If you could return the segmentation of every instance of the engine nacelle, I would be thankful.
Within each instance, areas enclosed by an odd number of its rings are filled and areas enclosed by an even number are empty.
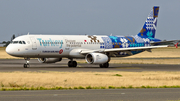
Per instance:
[[[62,58],[38,58],[38,61],[41,63],[53,63],[58,62],[62,60]]]
[[[100,53],[90,53],[86,55],[85,59],[88,64],[102,64],[108,62],[109,59],[107,55]]]

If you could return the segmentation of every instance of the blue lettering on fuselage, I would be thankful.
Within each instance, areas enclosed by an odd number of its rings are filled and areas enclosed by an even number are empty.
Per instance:
[[[129,47],[144,47],[145,46],[144,43],[131,43],[130,42]]]
[[[38,42],[39,40],[40,46],[61,46],[58,48],[62,48],[63,40],[51,40],[51,38],[48,39],[50,40],[42,40],[41,38],[37,38]]]

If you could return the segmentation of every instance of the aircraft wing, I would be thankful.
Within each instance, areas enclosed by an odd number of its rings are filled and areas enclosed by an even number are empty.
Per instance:
[[[98,53],[109,52],[121,52],[126,51],[126,52],[138,50],[149,50],[155,48],[169,47],[167,46],[169,45],[161,45],[159,46],[153,46],[141,47],[137,47],[123,48],[116,48],[108,49],[94,50],[83,50],[79,53],[84,54],[86,54],[94,52],[100,52]]]

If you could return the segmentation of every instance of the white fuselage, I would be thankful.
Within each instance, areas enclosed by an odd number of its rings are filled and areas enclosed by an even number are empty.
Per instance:
[[[6,48],[6,52],[11,55],[19,57],[26,57],[33,58],[31,57],[38,58],[44,57],[48,58],[53,57],[51,58],[61,57],[65,57],[84,58],[85,56],[77,53],[81,51],[82,50],[89,50],[96,49],[103,50],[104,48],[103,46],[101,47],[102,44],[105,44],[104,43],[101,37],[108,37],[106,36],[96,36],[96,38],[95,38],[91,36],[88,37],[87,35],[24,35],[14,39],[13,42],[18,41],[25,41],[25,44],[13,43],[12,43]]]
[[[143,49],[150,46],[150,41],[152,41],[148,38],[142,38],[138,36],[115,36],[97,35],[99,36],[93,35],[94,36],[86,35],[24,35],[18,37],[13,40],[11,44],[10,43],[6,49],[7,53],[13,56],[19,57],[30,58],[60,58],[64,57],[69,58],[84,58],[87,53],[91,53],[100,52],[98,53],[106,52],[108,52],[103,54],[108,54],[109,57],[115,56],[116,57],[122,57],[137,54],[144,51]]]

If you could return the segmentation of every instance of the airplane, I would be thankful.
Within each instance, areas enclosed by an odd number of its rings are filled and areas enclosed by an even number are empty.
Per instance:
[[[159,11],[159,6],[154,6],[152,10],[150,12],[142,28],[138,34],[134,36],[125,36],[115,35],[117,36],[109,35],[55,35],[23,35],[16,38],[7,46],[6,51],[8,54],[17,57],[24,57],[25,61],[27,62],[23,65],[25,69],[31,66],[29,64],[30,58],[38,58],[39,63],[54,63],[58,62],[62,60],[62,58],[67,58],[71,60],[68,63],[68,67],[75,67],[77,66],[77,62],[72,59],[85,59],[88,64],[92,64],[99,65],[101,69],[102,68],[108,68],[111,57],[124,57],[133,55],[146,51],[151,51],[151,49],[155,48],[168,47],[168,45],[161,45],[159,44],[166,42],[159,39],[155,38],[155,34],[157,26],[157,19]]]

